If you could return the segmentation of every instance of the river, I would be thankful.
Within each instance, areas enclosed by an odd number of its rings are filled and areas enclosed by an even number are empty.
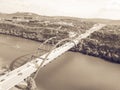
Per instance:
[[[84,55],[80,53],[77,53],[68,51],[61,56],[59,57],[51,63],[44,67],[40,70],[38,75],[36,79],[36,82],[39,89],[37,90],[120,90],[120,87],[119,82],[120,84],[120,77],[119,79],[120,73],[120,65],[118,64],[113,63],[105,61],[105,60],[90,56]],[[0,35],[0,66],[8,65],[14,60],[18,57],[29,53],[34,51],[40,44],[41,43],[30,40],[20,38],[6,35]]]

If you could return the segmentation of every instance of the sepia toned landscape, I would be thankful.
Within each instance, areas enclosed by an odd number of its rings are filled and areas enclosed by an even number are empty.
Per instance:
[[[73,31],[77,33],[80,32],[80,34],[84,33],[87,30],[91,28],[94,24],[99,23],[103,23],[108,24],[100,30],[92,34],[87,38],[82,40],[78,46],[76,48],[72,49],[72,51],[79,52],[90,55],[95,56],[115,62],[119,63],[120,60],[119,59],[119,37],[120,28],[119,21],[115,20],[103,20],[97,19],[92,21],[92,19],[88,19],[68,17],[59,17],[41,16],[36,14],[30,13],[23,13],[17,12],[19,13],[7,14],[1,14],[0,29],[0,33],[3,34],[15,36],[32,40],[40,42],[44,42],[46,39],[57,36],[58,37],[62,38],[61,39],[69,37],[69,33],[71,30],[71,32]]]
[[[0,69],[1,67],[0,76],[0,84],[7,87],[0,86],[0,88],[8,88],[14,86],[9,90],[33,90],[27,87],[37,87],[34,90],[119,90],[120,88],[119,84],[120,80],[119,77],[120,73],[119,69],[120,65],[119,66],[120,60],[120,45],[119,47],[120,41],[120,20],[96,19],[90,19],[62,16],[47,16],[39,15],[34,13],[26,12],[17,12],[9,14],[4,13],[0,13]],[[57,53],[52,57],[56,57],[51,63],[51,61],[44,65],[39,68],[38,64],[34,63],[38,62],[43,59],[43,64],[45,63],[44,60],[48,60],[46,59],[40,57],[41,56],[48,52],[52,53],[52,50],[59,49],[64,50],[64,47],[67,47],[66,43],[75,46],[71,48],[65,53],[61,53],[62,55],[57,57]],[[34,81],[31,84],[29,79],[17,77],[19,76],[28,75],[24,73],[26,72],[30,73],[29,77],[33,78]],[[15,78],[19,80],[23,80],[23,85],[22,82],[17,85],[18,81],[14,79],[15,85],[11,85],[7,82]],[[99,30],[95,30],[92,34],[92,28],[94,31],[94,27],[100,27],[99,24],[103,25]],[[75,39],[80,36],[81,37],[86,37],[82,39]],[[75,45],[77,41],[74,41],[74,39],[78,40],[79,44]],[[8,84],[4,85],[4,81]],[[37,72],[32,72],[33,69]],[[36,61],[38,58],[40,58],[40,60]],[[31,71],[28,71],[30,67]],[[37,68],[38,71],[36,71],[36,66]],[[33,68],[33,64],[35,67]],[[36,86],[33,85],[36,84]],[[49,62],[49,57],[48,59]]]

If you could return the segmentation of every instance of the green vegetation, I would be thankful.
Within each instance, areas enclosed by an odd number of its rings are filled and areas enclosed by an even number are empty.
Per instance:
[[[70,50],[75,51],[90,55],[103,58],[107,60],[116,62],[120,63],[120,28],[119,21],[106,20],[93,20],[95,22],[91,22],[92,20],[93,19],[83,19],[68,17],[52,17],[42,16],[34,14],[30,14],[30,19],[29,17],[29,13],[13,13],[15,14],[3,15],[1,16],[7,16],[5,17],[0,22],[0,33],[2,34],[6,34],[24,38],[30,39],[42,42],[51,37],[57,36],[58,37],[61,39],[69,37],[69,32],[71,31],[83,33],[87,31],[86,30],[90,29],[97,21],[98,24],[98,21],[105,23],[107,23],[108,25],[104,27],[100,30],[91,34],[88,38],[81,40],[79,45],[75,48],[74,48]],[[114,26],[109,23],[114,22]],[[116,22],[116,26],[115,24]]]
[[[57,35],[60,37],[60,36],[64,38],[68,36],[68,33],[64,31],[65,32],[60,31],[59,30],[57,34],[56,30],[48,28],[38,27],[40,28],[36,27],[31,28],[33,27],[28,27],[17,24],[7,23],[0,23],[0,33],[2,34],[6,34],[20,37],[34,40],[38,41],[42,41],[40,42],[44,41],[44,40]]]
[[[100,57],[110,61],[120,63],[120,26],[118,25],[109,25],[102,28],[102,29],[98,31],[93,33],[92,35],[87,38],[82,40],[80,44],[79,43],[78,48],[79,49],[75,50],[89,55]]]
[[[69,37],[69,33],[70,31],[77,32],[77,34],[79,30],[80,33],[84,33],[87,30],[92,27],[94,23],[82,21],[80,20],[68,19],[64,19],[60,18],[56,19],[48,17],[47,17],[43,20],[44,19],[36,20],[31,20],[27,21],[22,18],[21,20],[19,15],[19,17],[17,21],[17,17],[14,19],[12,19],[9,21],[5,19],[5,20],[0,22],[0,33],[2,34],[6,34],[20,37],[34,40],[42,42],[51,37],[52,37],[56,36],[61,38],[61,39]]]

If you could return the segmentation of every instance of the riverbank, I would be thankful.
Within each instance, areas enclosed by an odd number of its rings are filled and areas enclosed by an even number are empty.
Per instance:
[[[75,51],[80,52],[85,54],[90,55],[97,57],[99,57],[112,62],[119,63],[120,63],[120,26],[118,25],[109,25],[102,28],[102,29],[96,32],[95,32],[92,34],[87,38],[82,40]]]
[[[83,33],[88,29],[90,28],[95,24],[90,22],[78,22],[77,21],[72,22],[70,22],[73,20],[69,20],[65,23],[73,23],[69,25],[57,23],[60,22],[59,20],[56,24],[56,22],[47,22],[47,24],[42,22],[15,22],[17,23],[9,22],[0,22],[0,34],[5,34],[20,37],[37,41],[42,42],[43,42],[47,39],[51,37],[58,36],[62,39],[70,37],[69,36],[69,31],[75,31],[75,29],[77,33],[78,29],[80,33]],[[103,58],[103,59],[118,63],[120,63],[120,51],[119,53],[120,46],[119,48],[120,40],[119,41],[120,26],[118,25],[108,25],[106,26],[100,30],[92,34],[87,38],[82,40],[79,45],[75,48],[71,49],[71,51],[83,53],[89,55],[91,55],[97,57]],[[76,23],[78,24],[76,25],[75,25]]]
[[[119,84],[117,83],[120,83],[119,74],[120,76],[120,69],[119,71],[120,66],[119,64],[111,63],[95,57],[86,55],[80,53],[68,51],[59,57],[51,63],[50,63],[40,70],[38,75],[36,79],[37,87],[38,85],[38,90],[80,90],[105,90],[115,90],[116,88],[119,90],[120,88]],[[37,42],[33,40],[25,39],[7,35],[0,35],[0,62],[1,66],[8,65],[9,65],[17,58],[28,53],[33,51],[34,50],[39,46],[39,42]],[[18,45],[19,47],[19,48],[17,47]],[[114,84],[113,82],[114,80]]]
[[[37,22],[36,21],[32,22],[34,21],[26,22],[12,22],[4,21],[0,21],[0,34],[4,34],[11,35],[24,38],[38,41],[42,42],[51,37],[58,36],[56,37],[60,37],[60,39],[68,38],[69,36],[69,32],[73,32],[74,31],[78,33],[79,31],[79,33],[83,33],[94,25],[95,24],[91,22],[75,21],[77,22],[70,20],[65,21],[61,20],[58,20],[60,21],[55,22],[57,21],[52,22],[54,21],[45,22],[41,21]]]

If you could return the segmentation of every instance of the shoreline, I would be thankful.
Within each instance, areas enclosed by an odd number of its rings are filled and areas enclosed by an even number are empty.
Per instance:
[[[91,41],[84,39],[83,39],[80,44],[77,45],[77,47],[75,47],[69,50],[70,51],[85,54],[83,55],[87,55],[100,58],[110,62],[116,63],[120,63],[120,61],[119,57],[114,54],[114,52],[112,55],[112,52],[108,52],[106,51],[107,49],[102,51],[98,51],[98,48],[98,47],[100,47],[100,45],[96,47],[95,49],[96,46],[95,45],[96,44],[90,43],[94,45],[95,47],[94,47],[94,52],[93,53],[93,48],[90,48],[88,44],[85,43],[87,42],[88,43]],[[7,35],[20,38],[31,40],[42,43],[43,41],[44,40],[35,39],[34,37],[34,39],[29,37],[29,38],[24,37],[11,34],[1,33],[0,34],[5,35]],[[107,46],[103,46],[101,47],[106,47]],[[109,48],[110,50],[110,47]]]
[[[108,26],[103,28],[102,27],[102,32],[103,32],[105,33],[101,33],[101,30],[94,33],[87,38],[82,40],[79,45],[78,44],[76,48],[73,48],[69,51],[77,52],[92,56],[101,58],[111,62],[118,63],[120,63],[120,56],[119,47],[116,46],[119,46],[119,43],[116,41],[117,42],[115,46],[111,46],[111,43],[113,43],[116,36],[119,41],[119,37],[118,35],[120,34],[114,34],[109,31],[109,29],[113,28],[113,26],[111,27],[112,26]],[[8,23],[0,23],[0,34],[9,35],[18,37],[27,39],[32,40],[39,42],[43,42],[47,39],[54,36],[58,36],[57,35],[61,37],[61,39],[63,38],[67,38],[68,36],[68,32],[64,31],[65,32],[59,31],[57,34],[55,29],[53,33],[49,33],[51,32],[51,29],[47,29],[46,27],[41,29],[39,28],[30,28],[32,27],[28,28],[29,27],[25,28],[18,25],[20,24],[13,25]],[[118,29],[118,25],[116,29],[117,31]],[[66,28],[68,29],[71,27]],[[115,25],[114,28],[116,27]]]

